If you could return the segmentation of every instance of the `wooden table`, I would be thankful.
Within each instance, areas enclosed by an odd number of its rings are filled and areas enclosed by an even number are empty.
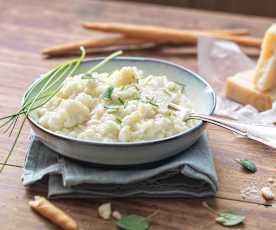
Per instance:
[[[6,1],[0,0],[0,12],[0,110],[1,115],[14,111],[18,106],[25,89],[36,77],[64,59],[44,59],[40,53],[43,48],[67,41],[91,37],[100,35],[80,29],[79,23],[83,21],[112,21],[151,24],[180,28],[231,28],[240,27],[249,28],[252,33],[258,36],[262,36],[266,28],[274,21],[273,19],[205,12],[133,3],[121,2],[75,0],[60,1],[12,0]],[[217,210],[233,210],[241,213],[246,216],[245,224],[236,228],[244,229],[276,229],[276,208],[263,206],[264,202],[263,198],[242,199],[240,191],[254,182],[260,188],[267,183],[267,178],[275,176],[276,151],[264,146],[245,139],[238,138],[229,132],[213,126],[208,126],[209,138],[220,183],[219,191],[214,199],[209,199],[210,204]],[[0,229],[56,229],[56,227],[31,211],[28,205],[28,200],[36,194],[46,195],[47,189],[45,183],[29,188],[23,187],[20,179],[22,172],[22,167],[26,151],[30,129],[26,126],[14,153],[0,176]],[[152,229],[223,229],[223,227],[214,222],[214,216],[201,206],[202,200],[194,199],[117,199],[112,201],[113,206],[124,214],[133,213],[146,216],[160,208],[160,213],[152,219]],[[53,202],[73,216],[79,223],[82,229],[115,229],[113,221],[103,221],[97,217],[97,208],[104,200],[61,200]],[[166,53],[157,50],[153,51],[133,52],[128,54],[147,56],[165,59],[188,67],[196,71],[196,56],[179,53]],[[245,173],[234,160],[236,158],[248,158],[256,162],[259,171],[254,174]],[[11,138],[1,135],[0,162],[4,159],[12,142]]]

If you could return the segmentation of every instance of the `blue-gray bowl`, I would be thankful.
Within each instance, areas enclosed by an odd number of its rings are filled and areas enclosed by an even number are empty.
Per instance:
[[[205,128],[205,124],[200,122],[192,128],[179,134],[162,139],[129,143],[105,143],[81,140],[55,133],[39,125],[32,117],[28,117],[29,121],[33,130],[38,137],[45,145],[64,156],[83,161],[92,163],[108,165],[133,165],[156,162],[173,156],[189,147],[198,140]],[[203,79],[195,73],[184,67],[165,61],[156,59],[136,57],[120,57],[112,60],[97,71],[102,72],[110,72],[124,66],[136,66],[146,74],[159,75],[166,75],[169,80],[177,81],[186,85],[185,91],[194,105],[196,112],[209,115],[213,113],[216,103],[215,93],[209,84]],[[102,60],[101,58],[84,61],[79,68],[80,73],[85,71]]]

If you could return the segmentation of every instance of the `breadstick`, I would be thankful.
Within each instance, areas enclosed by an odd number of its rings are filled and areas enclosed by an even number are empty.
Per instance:
[[[248,36],[241,36],[229,35],[225,36],[221,35],[213,35],[215,36],[209,35],[216,38],[220,38],[226,40],[232,41],[237,43],[238,44],[245,46],[260,48],[261,47],[262,39],[254,37]]]
[[[117,37],[104,38],[85,40],[67,43],[48,48],[43,50],[42,52],[44,55],[51,56],[56,56],[71,53],[79,52],[81,46],[82,46],[87,49],[92,49],[103,48],[121,46],[142,46],[142,47],[146,44],[159,45],[166,44],[170,43],[166,41],[164,43],[163,41],[159,42],[142,39],[133,38],[122,36],[115,36]],[[233,31],[231,30],[215,30],[211,32],[219,35],[221,34],[230,35],[234,33],[237,34],[244,34],[248,33],[248,31],[243,29]]]
[[[248,29],[237,28],[233,29],[218,29],[200,30],[204,32],[215,33],[219,34],[232,35],[249,35],[250,33]]]
[[[33,201],[29,201],[29,204],[33,210],[34,210],[51,221],[59,226],[63,229],[68,230],[77,230],[78,228],[77,223],[60,209],[58,208],[49,201],[43,197],[39,196],[35,196]]]
[[[46,55],[53,56],[61,55],[74,52],[79,51],[81,46],[82,46],[87,49],[92,48],[104,48],[113,46],[128,45],[138,45],[148,43],[150,43],[142,39],[130,38],[129,38],[122,36],[118,36],[116,37],[104,38],[85,40],[75,42],[67,43],[49,48],[43,50],[42,53]]]
[[[138,25],[118,23],[85,23],[81,25],[87,29],[89,29],[106,32],[112,32],[124,34],[125,36],[139,38],[147,39],[153,41],[157,43],[163,42],[174,43],[183,43],[196,44],[198,36],[207,36],[216,37],[236,42],[241,45],[248,46],[260,47],[261,43],[261,39],[257,38],[249,37],[241,37],[239,36],[207,31],[189,30],[183,30],[171,29],[163,27]]]

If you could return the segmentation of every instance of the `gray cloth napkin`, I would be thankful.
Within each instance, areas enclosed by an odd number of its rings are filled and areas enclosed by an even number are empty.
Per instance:
[[[25,186],[30,185],[40,180],[45,176],[49,176],[48,185],[48,198],[100,198],[123,197],[199,197],[212,196],[216,193],[218,184],[211,153],[209,149],[206,135],[203,135],[194,145],[184,152],[174,157],[155,164],[136,167],[131,167],[125,168],[120,167],[112,168],[86,164],[63,157],[48,148],[44,145],[35,137],[33,137],[26,158],[22,179]]]

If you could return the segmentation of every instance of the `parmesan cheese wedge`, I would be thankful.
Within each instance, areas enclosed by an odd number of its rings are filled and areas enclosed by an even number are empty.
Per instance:
[[[259,110],[260,111],[264,111],[272,108],[272,103],[273,101],[276,97],[276,90],[274,90],[266,92],[262,92],[256,88],[253,82],[255,70],[247,70],[249,71],[240,72],[233,76],[228,78],[226,82],[225,92],[225,96],[235,101],[245,105],[248,104],[253,106]]]
[[[264,92],[276,88],[276,34],[276,24],[273,24],[267,31],[263,40],[261,53],[257,65],[256,71],[254,76],[253,81],[257,89]]]

